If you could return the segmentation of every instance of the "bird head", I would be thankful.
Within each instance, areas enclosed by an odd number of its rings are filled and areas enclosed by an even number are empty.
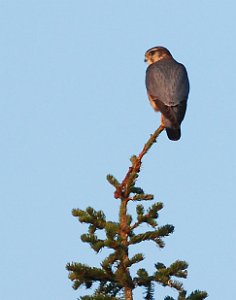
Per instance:
[[[144,61],[148,63],[149,65],[158,61],[164,58],[172,58],[172,56],[168,49],[160,46],[156,46],[158,47],[154,47],[146,51],[145,56],[145,57]]]

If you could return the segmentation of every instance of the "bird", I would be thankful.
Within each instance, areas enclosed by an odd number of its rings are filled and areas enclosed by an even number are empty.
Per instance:
[[[187,71],[184,65],[176,61],[168,49],[161,46],[157,46],[151,48],[146,51],[144,60],[148,65],[146,72],[146,78],[145,80],[148,97],[151,104],[155,111],[160,111],[161,115],[161,125],[165,128],[168,138],[173,141],[179,140],[181,136],[181,124],[185,116],[187,105],[187,101],[189,93],[189,81]]]

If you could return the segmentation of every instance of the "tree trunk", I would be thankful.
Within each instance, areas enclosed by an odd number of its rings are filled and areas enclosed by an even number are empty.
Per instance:
[[[132,286],[132,280],[130,274],[129,269],[127,266],[128,260],[129,262],[128,249],[128,233],[130,229],[127,223],[127,207],[128,199],[121,199],[120,210],[120,235],[122,239],[122,242],[124,249],[125,254],[121,263],[123,271],[124,272],[126,273],[128,280],[127,284],[130,286],[124,286],[125,292],[125,300],[133,300],[133,296],[132,289],[131,284]]]
[[[125,299],[128,300],[133,300],[133,296],[132,289],[128,287],[126,287],[125,290]]]

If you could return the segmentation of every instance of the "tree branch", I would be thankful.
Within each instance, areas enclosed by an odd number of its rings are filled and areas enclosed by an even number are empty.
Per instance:
[[[157,138],[160,134],[165,128],[162,124],[157,129],[150,137],[147,142],[144,146],[143,149],[138,156],[134,156],[131,158],[132,164],[132,165],[129,169],[124,179],[121,184],[117,187],[114,196],[116,199],[120,198],[126,198],[128,197],[130,192],[130,188],[134,183],[138,175],[137,175],[140,171],[143,156],[146,154],[151,147],[156,141]]]

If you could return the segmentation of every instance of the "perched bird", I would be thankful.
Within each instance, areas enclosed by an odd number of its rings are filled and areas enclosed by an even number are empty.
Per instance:
[[[183,120],[185,115],[187,104],[187,100],[189,92],[189,82],[187,72],[184,66],[173,58],[168,49],[157,46],[159,47],[154,47],[146,51],[145,56],[145,60],[149,65],[146,72],[146,86],[149,99],[151,104],[155,111],[161,111],[161,124],[165,127],[167,135],[170,140],[176,141],[180,139],[181,135],[181,123]]]

